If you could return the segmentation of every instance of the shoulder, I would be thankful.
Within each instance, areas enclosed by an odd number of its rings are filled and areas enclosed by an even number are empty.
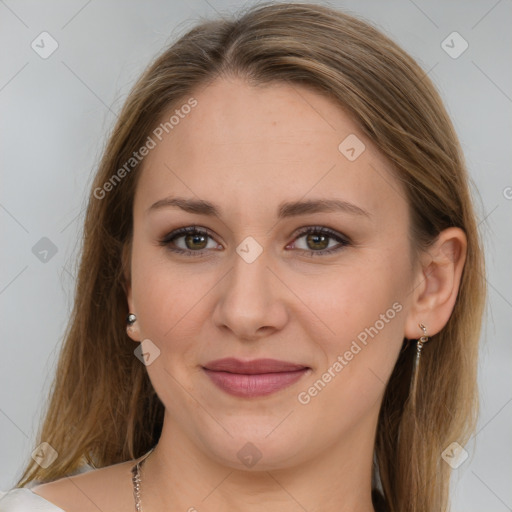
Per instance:
[[[64,512],[63,510],[34,493],[29,488],[15,488],[8,491],[0,491],[0,512]]]
[[[133,509],[133,490],[130,471],[134,463],[132,460],[98,469],[92,469],[84,473],[59,479],[52,482],[40,484],[33,487],[29,491],[46,501],[55,508],[41,509],[41,511],[56,512],[62,510],[66,512],[89,512],[101,510],[108,510],[112,512],[129,510]],[[0,512],[4,512],[2,507],[0,505]],[[12,512],[19,512],[14,508]]]

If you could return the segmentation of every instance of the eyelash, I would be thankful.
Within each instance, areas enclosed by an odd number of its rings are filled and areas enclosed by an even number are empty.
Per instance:
[[[317,251],[300,249],[298,250],[311,256],[331,254],[339,251],[345,247],[351,244],[350,239],[328,228],[320,226],[311,226],[309,227],[301,228],[293,241],[294,242],[298,239],[307,234],[324,235],[337,241],[340,245],[336,247]],[[165,247],[169,250],[183,255],[197,257],[204,257],[206,249],[195,251],[171,247],[171,242],[185,235],[199,235],[206,236],[213,238],[209,231],[195,226],[190,226],[175,230],[167,235],[159,241],[159,245]]]

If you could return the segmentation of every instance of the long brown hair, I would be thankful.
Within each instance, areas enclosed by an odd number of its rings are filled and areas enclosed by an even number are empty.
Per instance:
[[[137,458],[156,444],[161,432],[164,409],[151,384],[144,365],[133,355],[133,343],[125,333],[127,306],[123,277],[132,233],[133,192],[144,161],[126,168],[135,151],[142,147],[165,112],[190,98],[194,90],[222,76],[240,76],[252,84],[283,82],[311,87],[345,108],[393,166],[397,177],[405,186],[412,219],[412,242],[417,250],[427,247],[443,229],[453,226],[462,228],[467,236],[468,250],[457,300],[447,325],[423,352],[415,409],[409,399],[409,385],[414,347],[402,350],[391,376],[382,403],[375,442],[374,483],[379,485],[390,511],[437,512],[448,508],[450,468],[440,455],[454,439],[463,446],[475,428],[478,408],[477,371],[478,344],[485,298],[484,263],[469,186],[469,179],[455,130],[430,79],[408,54],[366,22],[321,5],[281,3],[257,5],[229,20],[202,21],[156,58],[135,84],[126,101],[107,144],[92,189],[85,221],[81,261],[76,284],[75,301],[37,444],[47,441],[58,453],[57,459],[45,469],[30,459],[17,487],[33,481],[46,482],[72,474],[85,463],[97,468]],[[111,179],[124,166],[122,180]]]

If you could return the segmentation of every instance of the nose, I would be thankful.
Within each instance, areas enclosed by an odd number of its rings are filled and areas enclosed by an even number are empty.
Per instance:
[[[213,314],[213,321],[220,329],[231,332],[234,338],[247,341],[255,341],[282,329],[288,319],[288,314],[285,301],[286,289],[281,280],[276,277],[276,272],[269,267],[269,262],[264,250],[253,262],[248,262],[238,254],[234,254],[234,265],[217,288],[218,298]]]

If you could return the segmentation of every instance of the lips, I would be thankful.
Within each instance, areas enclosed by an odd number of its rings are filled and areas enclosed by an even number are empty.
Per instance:
[[[251,397],[267,395],[289,386],[298,380],[310,370],[310,368],[300,364],[272,359],[258,359],[250,361],[241,361],[232,357],[208,362],[203,369],[214,384],[222,390],[232,395],[242,397]]]

